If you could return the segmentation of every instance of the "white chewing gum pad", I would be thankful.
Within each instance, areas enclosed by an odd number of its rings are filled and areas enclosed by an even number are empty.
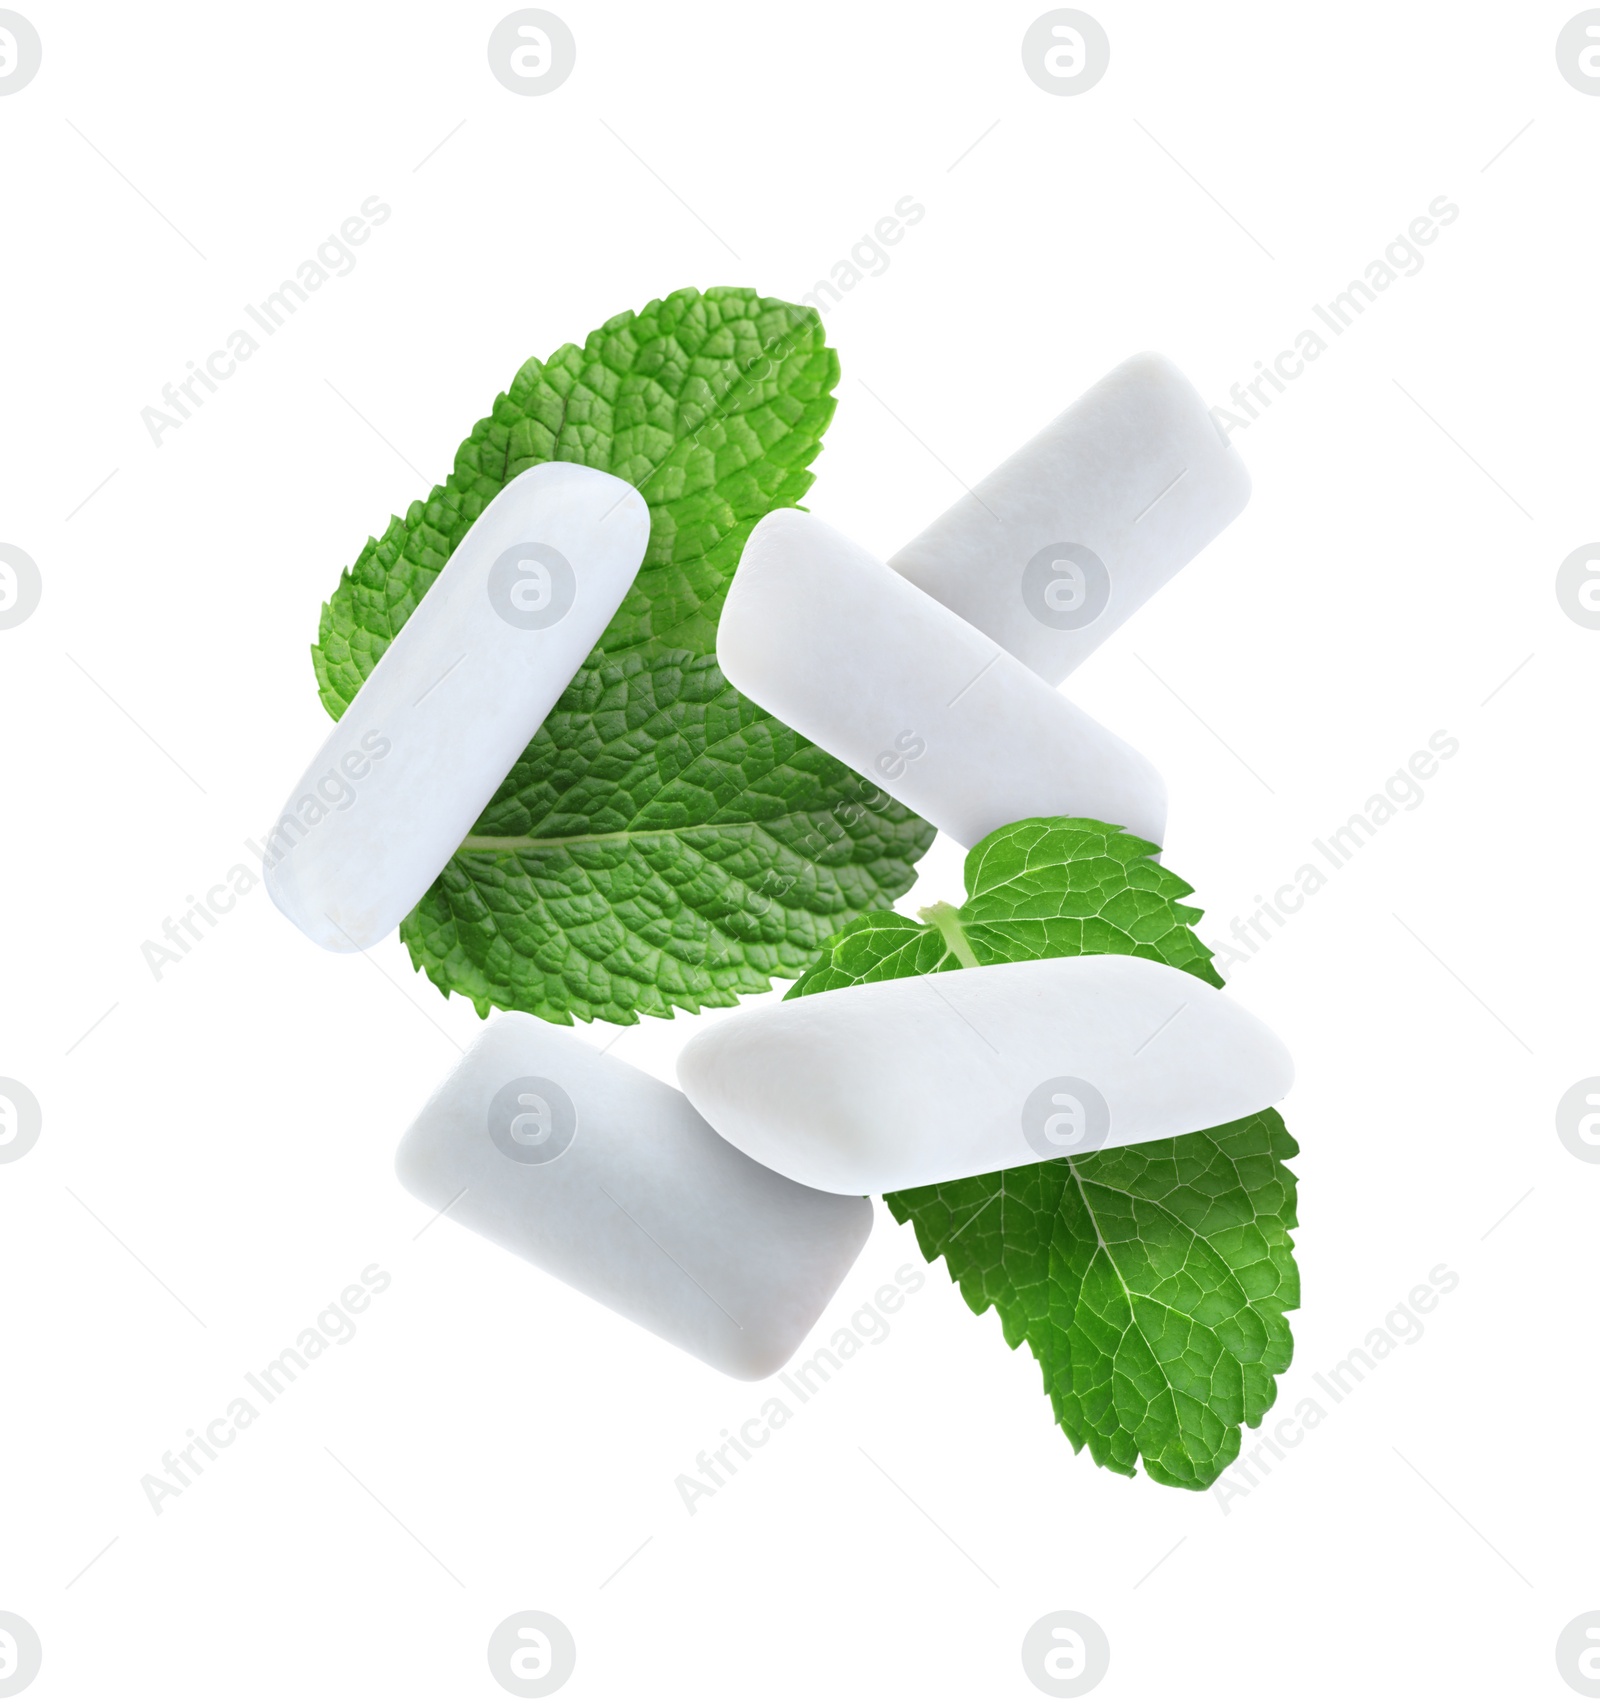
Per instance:
[[[395,1165],[402,1184],[422,1201],[727,1375],[754,1381],[787,1363],[834,1293],[868,1238],[873,1210],[867,1199],[819,1192],[774,1173],[720,1138],[678,1090],[581,1042],[570,1031],[518,1013],[494,1019],[429,1101],[400,1142]]]
[[[748,539],[721,615],[716,643],[719,666],[738,690],[969,848],[998,827],[1032,816],[1084,816],[1120,826],[1159,845],[1165,827],[1166,787],[1148,761],[1049,687],[995,642],[840,533],[804,511],[780,508],[760,520]]]
[[[1250,476],[1193,386],[1169,359],[1145,352],[1124,361],[888,561],[899,573],[988,635],[1053,685],[1061,681],[1240,513],[1251,494]]]
[[[728,1140],[768,1167],[824,1191],[880,1194],[1085,1152],[1193,1132],[1263,1110],[1286,1094],[1294,1077],[1290,1057],[1275,1035],[1231,999],[1190,974],[1138,956],[1086,955],[967,968],[850,987],[741,1010],[698,1033],[678,1057],[677,1076],[694,1105]]]
[[[633,581],[649,541],[650,513],[639,491],[608,473],[555,461],[526,470],[491,500],[388,647],[306,772],[266,840],[265,883],[277,907],[313,941],[333,951],[365,950],[393,931],[443,869],[603,632]]]

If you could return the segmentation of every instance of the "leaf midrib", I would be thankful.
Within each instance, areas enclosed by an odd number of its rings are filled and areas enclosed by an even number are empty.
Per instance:
[[[509,852],[590,844],[624,842],[637,838],[679,836],[699,829],[760,829],[758,821],[742,820],[719,824],[708,824],[655,829],[632,829],[603,833],[583,833],[570,836],[543,838],[519,836],[497,836],[469,834],[460,845],[457,852]]]
[[[1064,1158],[1084,1209],[1094,1231],[1098,1249],[1102,1252],[1127,1302],[1129,1315],[1129,1332],[1134,1333],[1150,1353],[1155,1366],[1160,1370],[1165,1391],[1175,1397],[1179,1391],[1175,1382],[1167,1373],[1165,1364],[1138,1323],[1135,1299],[1150,1301],[1151,1294],[1134,1292],[1105,1239],[1074,1157]],[[1178,1218],[1179,1222],[1194,1243],[1205,1250],[1227,1274],[1234,1275],[1233,1268],[1217,1250],[1213,1242],[1198,1229]],[[1132,1202],[1147,1202],[1160,1207],[1156,1200],[1144,1198],[1126,1188],[1107,1187],[1103,1182],[1097,1182],[1101,1189],[1116,1193]],[[1163,1306],[1190,1324],[1215,1331],[1190,1313],[1171,1306]],[[1178,1440],[1192,1466],[1195,1462],[1180,1423],[1178,1431]],[[1257,1301],[1245,1296],[1245,1308],[1257,1309]]]
[[[968,939],[959,908],[946,902],[940,901],[919,910],[920,917],[940,936],[948,953],[965,969],[977,968],[980,963]]]

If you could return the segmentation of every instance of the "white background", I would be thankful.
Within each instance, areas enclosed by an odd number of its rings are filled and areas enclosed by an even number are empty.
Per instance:
[[[44,1106],[42,1141],[0,1176],[4,1470],[0,1598],[44,1639],[36,1702],[503,1702],[484,1644],[508,1613],[547,1608],[575,1632],[579,1662],[563,1701],[1032,1703],[1020,1639],[1052,1609],[1088,1612],[1113,1646],[1098,1702],[1566,1701],[1555,1637],[1600,1598],[1594,1543],[1595,1226],[1600,1177],[1556,1141],[1556,1099],[1600,1064],[1595,1028],[1595,666],[1600,640],[1557,606],[1555,567],[1600,530],[1596,487],[1595,188],[1600,109],[1556,72],[1565,5],[1091,5],[1112,41],[1108,75],[1079,98],[1050,97],[1024,76],[1018,47],[1037,5],[560,5],[579,57],[560,91],[518,99],[489,76],[484,44],[504,5],[162,8],[26,3],[45,47],[38,79],[0,104],[4,408],[0,423],[0,534],[40,564],[43,603],[0,641],[5,946],[0,1061]],[[308,656],[320,605],[365,538],[432,483],[521,362],[678,286],[736,283],[795,298],[908,194],[927,215],[826,320],[845,373],[809,507],[886,555],[1125,354],[1164,350],[1220,405],[1441,194],[1460,218],[1237,442],[1256,482],[1244,517],[1072,679],[1073,696],[1160,766],[1172,791],[1167,862],[1194,884],[1218,938],[1440,729],[1461,743],[1431,785],[1229,982],[1296,1054],[1303,1300],[1275,1422],[1441,1262],[1461,1285],[1321,1426],[1233,1504],[1099,1471],[1054,1428],[1033,1360],[968,1311],[938,1264],[892,1326],[691,1518],[673,1480],[779,1386],[732,1384],[481,1241],[405,1197],[391,1174],[395,1140],[480,1022],[414,972],[395,938],[364,959],[317,952],[255,890],[158,983],[139,946],[240,860],[325,732]],[[157,1518],[139,1484],[372,1262],[394,1282],[338,1347]],[[139,416],[372,194],[394,215],[336,278],[158,450]],[[821,1341],[917,1250],[881,1207],[870,1243],[812,1338]],[[665,1076],[696,1020],[633,1028],[615,1053]],[[959,850],[938,846],[907,904],[959,896]]]

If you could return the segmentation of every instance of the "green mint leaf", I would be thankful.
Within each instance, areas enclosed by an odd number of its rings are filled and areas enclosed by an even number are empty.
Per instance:
[[[400,929],[413,961],[441,990],[466,994],[479,1009],[520,1008],[557,1023],[724,1006],[806,969],[829,934],[862,910],[880,909],[908,888],[934,830],[740,696],[722,678],[713,658],[717,615],[750,529],[770,509],[799,502],[833,410],[839,364],[815,312],[743,289],[684,290],[608,321],[582,343],[528,362],[459,449],[451,476],[366,545],[324,608],[313,660],[324,707],[337,718],[488,502],[518,473],[549,459],[586,463],[636,484],[652,509],[651,541],[637,579],[604,636],[448,866]]]
[[[1240,1452],[1242,1426],[1259,1426],[1293,1353],[1286,1313],[1300,1304],[1291,1233],[1296,1224],[1296,1180],[1286,1165],[1298,1147],[1271,1109],[1210,1130],[886,1195],[896,1220],[911,1223],[925,1258],[941,1257],[974,1313],[994,1307],[1009,1346],[1029,1343],[1059,1424],[1078,1451],[1087,1445],[1096,1464],[1132,1476],[1140,1459],[1152,1480],[1189,1489],[1208,1488]],[[958,967],[1086,952],[1146,955],[1222,985],[1193,928],[1201,912],[1181,902],[1191,887],[1153,861],[1154,846],[1094,820],[1032,819],[998,830],[968,853],[966,903],[926,908],[921,925],[884,911],[865,915],[831,939],[824,954],[788,996]]]
[[[1182,902],[1192,887],[1154,861],[1157,845],[1092,819],[1032,818],[996,830],[970,851],[963,869],[969,897],[959,908],[942,903],[923,910],[921,927],[892,912],[874,912],[857,919],[829,942],[826,952],[787,995],[795,997],[854,984],[957,967],[1076,954],[1112,953],[1145,956],[1187,971],[1220,988],[1223,981],[1213,968],[1211,952],[1192,931],[1202,912]]]
[[[1096,1464],[1132,1476],[1140,1457],[1152,1480],[1188,1489],[1207,1489],[1241,1452],[1241,1424],[1256,1428],[1276,1398],[1276,1377],[1289,1367],[1293,1341],[1284,1313],[1299,1306],[1299,1287],[1290,1231],[1295,1225],[1295,1178],[1284,1164],[1298,1149],[1276,1111],[1269,1109],[1215,1129],[888,1195],[886,1201],[897,1220],[911,1222],[925,1258],[942,1257],[972,1311],[995,1307],[1008,1345],[1029,1342],[1059,1423],[1077,1450],[1087,1445]]]
[[[581,671],[445,871],[401,929],[405,942],[439,987],[468,995],[479,1006],[518,1007],[558,1022],[570,1014],[616,1020],[726,1004],[807,967],[838,922],[908,888],[933,831],[831,757],[737,694],[711,660],[682,649],[589,664]]]

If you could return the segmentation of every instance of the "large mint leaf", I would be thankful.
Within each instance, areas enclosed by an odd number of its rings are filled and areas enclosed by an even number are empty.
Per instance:
[[[881,908],[908,888],[933,829],[742,698],[719,676],[713,655],[716,619],[748,532],[767,511],[802,498],[833,407],[839,366],[815,312],[737,288],[679,291],[525,366],[458,450],[452,475],[365,546],[324,608],[313,661],[324,705],[337,718],[484,507],[514,475],[548,459],[582,462],[635,483],[652,509],[651,541],[636,582],[598,645],[456,855],[400,930],[414,962],[442,989],[558,1022],[599,1017],[619,1022],[724,1004],[805,970],[827,934],[864,909]]]
[[[549,1019],[598,1016],[615,1020],[721,1004],[803,970],[839,921],[909,887],[932,832],[837,761],[737,694],[710,660],[680,649],[592,664],[580,673],[444,873],[403,926],[404,940],[437,983],[486,1006],[521,1007]]]
[[[1153,1480],[1191,1489],[1207,1488],[1240,1453],[1242,1426],[1259,1426],[1293,1353],[1286,1313],[1300,1303],[1290,1232],[1296,1224],[1295,1178],[1285,1165],[1298,1149],[1275,1111],[1268,1110],[1214,1129],[886,1195],[896,1220],[911,1222],[925,1258],[942,1257],[972,1311],[995,1308],[1009,1346],[1030,1345],[1060,1427],[1101,1465],[1132,1476],[1140,1459]],[[862,917],[840,933],[789,996],[949,968],[1065,954],[1117,953],[1149,956],[1221,985],[1194,927],[1201,913],[1181,900],[1191,887],[1156,863],[1154,846],[1093,820],[1033,819],[998,830],[969,852],[966,903],[924,908],[922,925],[885,911]]]

